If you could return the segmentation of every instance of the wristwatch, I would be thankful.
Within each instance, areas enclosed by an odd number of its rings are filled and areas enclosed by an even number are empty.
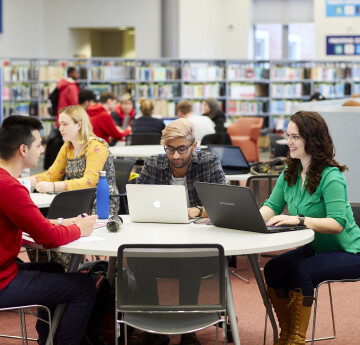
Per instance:
[[[58,225],[61,225],[63,221],[64,218],[58,218],[57,221]]]
[[[204,210],[203,206],[197,206],[199,205],[195,206],[198,208],[200,212],[199,213],[197,217],[201,217],[202,213],[203,215],[203,210]]]
[[[298,215],[299,220],[299,224],[297,225],[301,226],[304,226],[305,216],[300,214],[301,215]]]

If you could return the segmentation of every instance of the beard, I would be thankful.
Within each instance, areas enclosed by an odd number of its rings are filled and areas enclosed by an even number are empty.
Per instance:
[[[178,169],[186,167],[191,161],[192,159],[192,154],[188,157],[183,159],[179,159],[175,160],[176,159],[171,159],[170,162],[171,166]]]

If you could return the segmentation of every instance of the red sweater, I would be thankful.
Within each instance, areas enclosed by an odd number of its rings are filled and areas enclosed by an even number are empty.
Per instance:
[[[80,90],[78,84],[73,79],[69,78],[62,78],[57,84],[57,88],[59,89],[58,106],[56,118],[56,125],[58,128],[58,114],[61,109],[67,106],[74,105],[78,105],[79,101],[79,92]]]
[[[100,104],[96,103],[90,106],[89,106],[87,110],[94,134],[110,143],[110,138],[114,139],[119,140],[129,134],[131,130],[118,131],[114,122],[111,116],[105,108]]]
[[[122,110],[121,105],[120,103],[116,105],[115,111],[120,119],[121,119],[121,123],[123,123],[125,116]],[[136,113],[134,108],[132,108],[129,114],[130,118],[129,125],[130,127],[132,119],[134,118]]]
[[[0,167],[0,239],[0,290],[7,286],[17,274],[18,268],[15,260],[20,250],[22,243],[22,231],[26,232],[33,238],[36,243],[41,244],[46,248],[54,248],[66,244],[79,238],[80,236],[80,230],[78,226],[74,224],[70,226],[54,225],[41,214],[38,208],[33,202],[26,187],[22,186],[17,179],[13,177],[5,170]]]

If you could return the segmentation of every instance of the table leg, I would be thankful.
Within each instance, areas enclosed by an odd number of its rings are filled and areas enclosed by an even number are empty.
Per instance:
[[[267,297],[266,290],[264,282],[257,257],[257,254],[248,254],[249,261],[253,271],[257,284],[263,300],[263,302],[267,311],[273,330],[274,338],[275,342],[278,338],[278,331],[272,308]]]
[[[239,331],[238,328],[235,310],[234,302],[232,293],[231,282],[229,274],[228,262],[229,261],[225,260],[225,271],[226,281],[227,303],[227,311],[233,339],[233,344],[236,345],[240,345]],[[226,328],[226,325],[222,326]]]
[[[57,329],[62,316],[65,308],[66,307],[66,303],[62,304],[60,304],[56,306],[55,312],[52,319],[52,332],[54,339],[55,337],[56,331]],[[77,254],[73,254],[72,253],[71,258],[67,272],[71,273],[72,272],[76,272],[78,269],[80,261],[83,255]],[[49,333],[46,345],[50,345],[51,343],[50,337],[50,333]]]

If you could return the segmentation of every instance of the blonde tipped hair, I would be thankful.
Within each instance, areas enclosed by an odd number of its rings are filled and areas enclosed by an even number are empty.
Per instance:
[[[188,121],[189,120],[183,118],[179,118],[169,123],[162,132],[161,145],[166,145],[166,143],[170,140],[171,140],[179,138],[184,138],[188,140],[190,142],[194,142],[195,140],[195,130],[193,125],[192,122]]]
[[[154,109],[154,105],[152,101],[148,99],[142,98],[140,100],[139,98],[140,109],[143,116],[151,116],[153,113]]]
[[[83,107],[78,105],[73,105],[66,107],[62,108],[59,112],[59,115],[63,113],[71,118],[74,122],[74,123],[78,123],[81,122],[82,124],[81,128],[79,132],[79,138],[78,142],[79,144],[83,144],[87,143],[90,137],[95,136],[93,132],[91,124],[87,113]]]
[[[342,105],[345,106],[360,106],[360,103],[358,101],[351,99],[349,100],[348,100]]]

